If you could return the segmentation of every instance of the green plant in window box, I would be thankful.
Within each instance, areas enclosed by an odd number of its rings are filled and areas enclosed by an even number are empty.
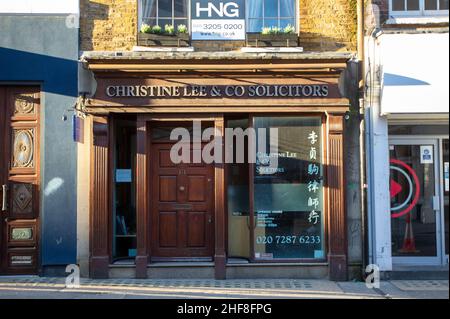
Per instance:
[[[138,33],[138,45],[142,46],[157,47],[186,47],[190,45],[189,35],[186,27],[186,32],[180,32],[180,25],[178,28],[177,33],[174,26],[170,24],[165,25],[164,29],[158,25],[150,26],[146,24],[142,24],[140,30],[141,32]]]
[[[151,33],[154,34],[162,34],[162,28],[158,25],[156,25],[151,28]]]
[[[151,33],[152,28],[151,27],[150,25],[143,23],[141,26],[140,31],[141,33],[145,33],[147,34]]]
[[[175,27],[172,25],[166,24],[165,27],[164,31],[166,35],[175,35]]]
[[[177,30],[178,34],[188,34],[188,30],[186,25],[182,24],[179,24]]]
[[[299,44],[298,39],[298,35],[296,34],[295,27],[288,25],[283,29],[276,27],[264,27],[260,33],[247,33],[247,46],[254,47],[297,47]]]

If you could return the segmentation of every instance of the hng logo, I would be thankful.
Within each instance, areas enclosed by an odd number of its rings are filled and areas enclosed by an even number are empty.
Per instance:
[[[200,17],[202,12],[207,12],[209,18],[212,18],[214,13],[218,16],[222,18],[224,17],[233,18],[238,18],[239,16],[239,6],[237,3],[233,2],[229,2],[225,3],[221,2],[218,7],[213,3],[209,2],[206,8],[205,7],[201,7],[201,3],[196,3],[196,17]]]

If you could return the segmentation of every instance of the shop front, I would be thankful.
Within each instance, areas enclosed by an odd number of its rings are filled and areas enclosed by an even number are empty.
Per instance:
[[[245,278],[266,277],[347,279],[347,256],[344,169],[344,118],[351,102],[345,97],[346,85],[344,78],[349,57],[338,54],[319,60],[304,54],[281,55],[275,59],[265,59],[258,55],[225,53],[212,59],[201,53],[177,54],[154,53],[115,57],[92,53],[82,57],[85,70],[95,76],[96,91],[79,105],[79,110],[92,125],[90,144],[90,187],[89,260],[90,276],[97,278],[132,276],[139,278]]]

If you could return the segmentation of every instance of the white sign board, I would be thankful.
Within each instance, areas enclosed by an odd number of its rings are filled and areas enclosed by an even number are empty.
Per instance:
[[[426,146],[420,146],[420,156],[421,164],[433,164],[434,162],[433,150],[433,146],[432,145],[428,145]]]
[[[246,40],[245,10],[245,0],[191,0],[191,26],[192,40]]]

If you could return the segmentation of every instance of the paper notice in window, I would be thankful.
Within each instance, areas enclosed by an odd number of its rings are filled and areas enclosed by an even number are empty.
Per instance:
[[[116,182],[119,183],[128,183],[132,182],[132,173],[131,169],[117,169],[116,172]]]
[[[450,184],[449,177],[450,171],[449,162],[445,162],[444,165],[444,184],[445,192],[449,192],[450,190]]]

